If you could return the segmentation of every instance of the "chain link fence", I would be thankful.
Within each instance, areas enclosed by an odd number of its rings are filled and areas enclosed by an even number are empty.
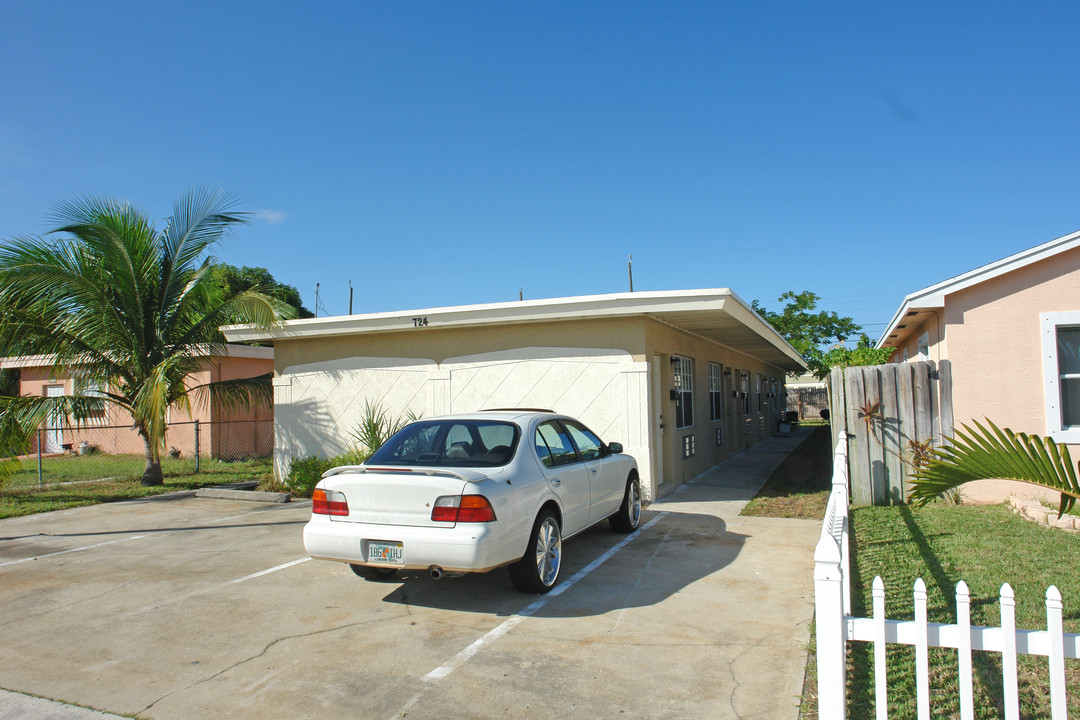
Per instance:
[[[140,478],[145,468],[145,446],[137,430],[131,426],[89,426],[44,427],[31,437],[27,453],[20,458],[20,468],[13,481],[17,485],[44,485],[48,483]],[[274,446],[274,420],[268,419],[218,422],[195,421],[171,423],[167,426],[165,448],[161,461],[163,471],[167,476],[214,472],[226,465],[264,459],[268,474]]]

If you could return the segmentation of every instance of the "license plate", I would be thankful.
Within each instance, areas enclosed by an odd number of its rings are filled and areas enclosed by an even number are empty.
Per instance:
[[[368,541],[367,562],[379,562],[395,564],[404,564],[404,552],[403,543],[399,542]]]

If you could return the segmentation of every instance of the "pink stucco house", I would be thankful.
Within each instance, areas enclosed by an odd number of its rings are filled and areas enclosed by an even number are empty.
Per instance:
[[[271,403],[253,406],[243,411],[229,412],[206,403],[193,403],[190,411],[177,407],[169,408],[167,443],[189,457],[195,451],[195,420],[199,421],[199,449],[201,455],[224,459],[271,456],[273,449],[273,408]],[[104,413],[76,427],[59,417],[40,433],[42,452],[52,453],[76,449],[83,440],[104,452],[122,454],[143,454],[143,443],[133,428],[130,415],[116,407],[106,406]],[[252,377],[272,373],[274,365],[273,348],[228,344],[224,355],[207,355],[202,369],[188,376],[187,386],[192,387],[215,381]],[[45,356],[0,357],[0,369],[17,369],[19,373],[19,393],[24,396],[48,396],[71,395],[75,389],[71,376],[59,376],[53,373],[50,358]],[[37,453],[37,437],[29,449]]]
[[[895,348],[893,362],[950,360],[953,378],[952,394],[956,426],[987,417],[1002,427],[1052,438],[1057,442],[1080,446],[1080,232],[1075,232],[907,295],[876,345],[882,348]]]

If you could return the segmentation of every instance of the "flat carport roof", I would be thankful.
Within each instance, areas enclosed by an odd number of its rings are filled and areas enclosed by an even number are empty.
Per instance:
[[[420,321],[429,327],[454,328],[638,316],[648,317],[771,364],[790,372],[803,372],[807,366],[799,354],[748,304],[727,288],[715,289],[624,293],[422,309],[288,321],[267,331],[247,324],[222,328],[229,342],[269,342],[414,330]]]

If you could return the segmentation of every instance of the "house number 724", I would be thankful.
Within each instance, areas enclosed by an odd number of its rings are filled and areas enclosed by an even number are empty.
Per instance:
[[[414,317],[412,319],[415,327],[424,327],[428,325],[428,317]]]

